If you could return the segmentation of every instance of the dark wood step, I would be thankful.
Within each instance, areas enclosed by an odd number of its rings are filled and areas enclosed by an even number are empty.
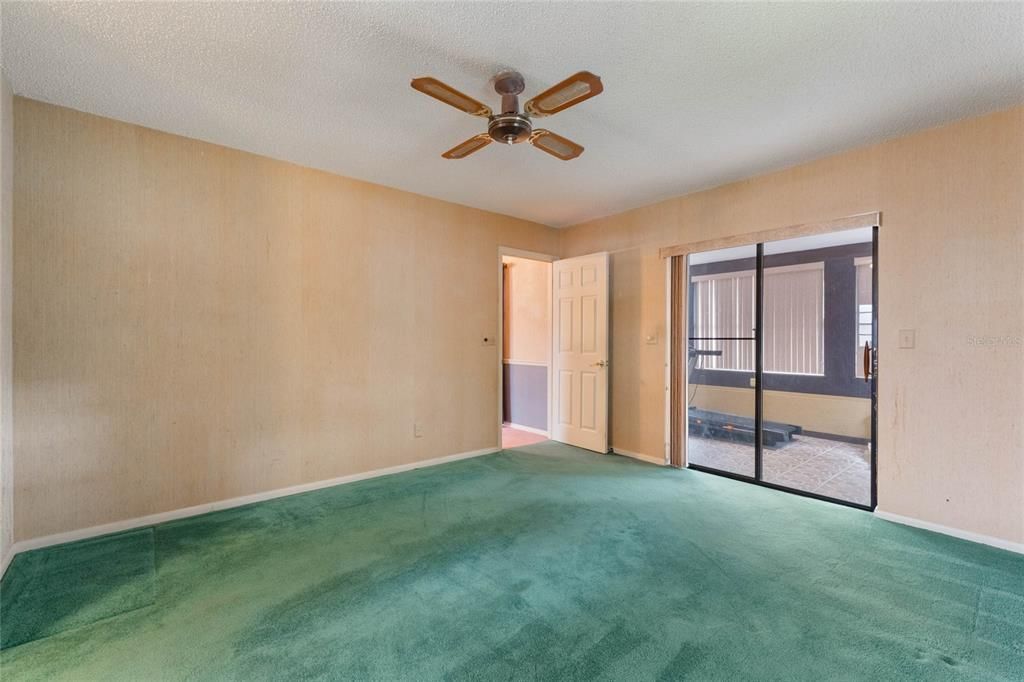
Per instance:
[[[755,425],[754,418],[691,407],[689,411],[689,433],[697,436],[753,444],[755,439]],[[793,436],[802,432],[802,426],[775,422],[765,421],[762,426],[765,446],[778,447],[791,441]]]

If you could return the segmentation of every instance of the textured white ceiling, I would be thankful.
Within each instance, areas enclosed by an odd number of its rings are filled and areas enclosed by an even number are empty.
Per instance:
[[[1024,102],[1024,4],[879,4],[421,3],[25,3],[3,0],[2,65],[17,94],[423,194],[560,227],[940,123]],[[463,161],[445,161],[440,153],[485,128],[485,123],[411,90],[409,78],[430,74],[495,107],[498,101],[488,81],[497,72],[510,66],[525,74],[528,97],[579,69],[588,69],[603,77],[604,94],[539,123],[586,146],[585,154],[565,163],[526,146],[491,146]]]

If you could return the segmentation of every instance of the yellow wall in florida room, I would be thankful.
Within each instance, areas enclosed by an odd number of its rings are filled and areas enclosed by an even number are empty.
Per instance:
[[[764,390],[764,420],[799,425],[805,431],[863,439],[870,439],[870,399],[863,398],[782,391]],[[691,386],[689,405],[698,408],[754,418],[754,389],[705,385]]]
[[[878,501],[880,511],[1012,543],[1024,543],[1024,168],[1024,106],[965,120],[732,184],[684,196],[562,230],[560,251],[564,257],[600,251],[612,252],[612,440],[614,447],[658,457],[665,450],[664,346],[646,344],[645,337],[654,333],[664,340],[666,275],[659,248],[880,211],[879,250],[879,383]],[[916,329],[916,348],[899,349],[900,329]]]
[[[498,446],[497,347],[481,341],[498,333],[498,246],[555,254],[558,234],[550,228],[26,99],[15,98],[14,301],[15,540],[23,540],[338,477]],[[414,423],[422,424],[422,437],[414,437]]]

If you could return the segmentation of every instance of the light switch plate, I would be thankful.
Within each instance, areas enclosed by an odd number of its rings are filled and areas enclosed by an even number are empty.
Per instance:
[[[911,349],[915,348],[915,329],[901,329],[899,332],[899,348],[904,349]]]

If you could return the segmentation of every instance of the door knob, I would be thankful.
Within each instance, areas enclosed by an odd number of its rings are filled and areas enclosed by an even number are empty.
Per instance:
[[[603,367],[601,368],[608,366],[609,362],[603,360],[592,364],[594,365],[591,366],[598,367]]]

